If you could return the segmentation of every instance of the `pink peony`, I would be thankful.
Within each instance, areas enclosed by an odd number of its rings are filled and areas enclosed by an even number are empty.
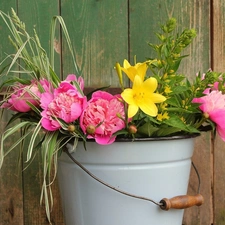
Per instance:
[[[212,85],[207,85],[211,87],[205,89],[203,93],[203,94],[207,94],[206,95],[210,93],[212,91],[219,90],[219,82],[216,82]]]
[[[41,122],[42,126],[47,130],[52,131],[62,128],[57,118],[64,120],[67,124],[73,122],[80,117],[81,114],[86,103],[86,97],[81,94],[77,89],[77,88],[70,83],[70,81],[74,81],[70,79],[75,77],[70,77],[64,81],[60,83],[60,86],[56,89],[55,89],[53,93],[47,92],[42,94],[41,97],[41,102],[40,106],[42,107],[43,111],[41,114],[42,117]],[[82,77],[81,79],[80,77],[80,82],[84,81],[81,81]]]
[[[3,108],[7,108],[14,111],[21,112],[27,112],[31,110],[30,106],[26,103],[28,102],[34,105],[34,106],[38,106],[39,105],[39,101],[41,94],[41,90],[40,92],[38,85],[42,86],[43,90],[42,91],[49,91],[51,88],[51,86],[48,81],[43,79],[43,80],[38,81],[36,80],[32,80],[30,85],[25,85],[19,84],[13,88],[13,93],[10,97],[7,102],[6,102],[0,107]]]
[[[119,95],[114,96],[106,92],[102,91],[96,91],[92,96],[91,100],[87,104],[87,106],[82,114],[80,118],[80,125],[83,132],[88,134],[87,138],[95,138],[95,141],[99,144],[105,145],[110,144],[114,142],[116,137],[112,135],[117,131],[123,129],[125,126],[124,120],[125,116],[124,107],[123,103],[118,99],[121,96]]]
[[[65,81],[69,82],[73,81],[77,82],[83,92],[84,86],[84,81],[82,77],[78,77],[78,78],[73,74],[69,74],[66,79]]]
[[[199,107],[206,117],[210,118],[215,124],[216,122],[217,128],[216,126],[217,131],[221,138],[225,141],[225,95],[224,95],[219,91],[216,90],[209,93],[205,96],[199,98],[195,98],[193,99],[193,103],[199,103],[201,104]]]

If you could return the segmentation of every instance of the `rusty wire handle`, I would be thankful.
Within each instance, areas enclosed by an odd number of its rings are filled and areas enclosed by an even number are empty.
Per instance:
[[[203,204],[204,200],[203,196],[200,194],[198,194],[194,196],[186,195],[177,196],[170,199],[164,198],[159,202],[163,204],[159,207],[164,210],[168,210],[172,208],[175,209],[183,209],[191,207],[197,205],[195,206],[199,206]]]

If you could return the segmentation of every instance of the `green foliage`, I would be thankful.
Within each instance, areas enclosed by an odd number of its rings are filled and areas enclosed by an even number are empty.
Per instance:
[[[15,48],[16,53],[8,55],[0,64],[1,67],[8,58],[12,62],[0,70],[0,80],[2,76],[9,78],[1,84],[0,89],[2,93],[13,93],[13,88],[15,88],[16,84],[30,84],[30,80],[34,79],[39,80],[45,78],[56,87],[60,81],[59,77],[54,70],[54,40],[57,21],[60,25],[68,45],[74,65],[75,70],[79,75],[79,69],[77,66],[68,32],[62,17],[58,16],[53,17],[51,24],[50,37],[50,44],[51,48],[49,58],[46,51],[42,47],[35,29],[32,36],[26,30],[26,26],[18,17],[12,8],[11,15],[8,15],[1,11],[0,12],[0,17],[5,23],[11,33],[9,39],[11,43]],[[62,133],[58,132],[43,132],[40,122],[40,110],[29,102],[26,103],[31,107],[32,111],[25,113],[18,113],[14,114],[7,124],[6,131],[1,135],[0,144],[0,169],[4,159],[13,149],[21,147],[19,151],[23,152],[24,148],[24,142],[28,137],[29,143],[27,153],[26,161],[29,165],[33,160],[38,150],[42,149],[43,174],[44,178],[42,188],[41,202],[44,202],[48,219],[50,222],[50,214],[53,205],[53,201],[51,189],[51,185],[55,178],[57,169],[56,170],[58,153],[65,145],[69,141],[73,138],[79,136],[75,133],[69,133],[65,131],[62,138]],[[22,136],[16,142],[11,145],[9,149],[4,149],[4,143],[9,140],[10,136],[21,131]],[[4,101],[0,102],[0,105],[4,103],[12,94],[4,96]],[[17,120],[21,121],[15,125],[11,125]],[[40,93],[43,88],[39,85]],[[50,179],[53,175],[53,180]]]
[[[157,118],[152,118],[146,115],[141,114],[144,119],[140,123],[140,116],[133,119],[132,123],[136,124],[138,128],[138,132],[141,136],[145,135],[154,137],[163,136],[168,136],[176,134],[195,133],[199,133],[203,125],[206,120],[199,109],[197,104],[192,103],[193,98],[202,96],[203,91],[208,87],[208,85],[216,82],[221,74],[209,71],[206,73],[204,81],[200,73],[193,82],[189,81],[186,76],[177,72],[181,62],[188,55],[182,55],[183,50],[188,47],[196,36],[196,31],[193,29],[186,29],[180,33],[175,33],[176,25],[176,19],[170,18],[166,24],[161,26],[161,32],[155,33],[158,38],[159,43],[155,44],[151,43],[147,44],[155,51],[155,57],[149,58],[147,62],[150,70],[149,76],[154,76],[157,80],[159,85],[156,91],[167,98],[165,102],[158,105],[159,114]],[[221,88],[224,87],[221,78]]]

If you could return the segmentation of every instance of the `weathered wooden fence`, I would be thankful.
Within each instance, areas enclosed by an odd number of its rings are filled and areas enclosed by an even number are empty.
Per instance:
[[[48,49],[50,22],[53,15],[62,15],[67,25],[73,44],[80,70],[85,80],[86,85],[94,87],[108,85],[117,86],[117,79],[113,67],[116,61],[122,62],[124,58],[131,59],[136,55],[139,62],[143,60],[150,54],[146,43],[155,41],[154,33],[162,23],[172,16],[177,18],[180,30],[186,27],[196,29],[198,35],[191,47],[186,52],[191,55],[182,65],[182,72],[193,78],[198,71],[205,71],[209,68],[221,71],[225,69],[225,0],[115,0],[35,0],[31,1],[23,0],[1,0],[0,9],[8,13],[12,6],[26,24],[27,28],[31,33],[34,25],[44,48]],[[37,158],[31,167],[20,174],[27,165],[23,162],[17,166],[19,152],[15,152],[7,157],[0,173],[0,225],[48,225],[44,209],[39,204],[41,181],[41,176],[39,171],[40,163]],[[201,192],[204,196],[206,202],[200,207],[194,207],[185,210],[184,225],[225,225],[225,144],[218,139],[214,140],[209,132],[196,139],[196,148],[193,160],[199,171],[201,178]],[[58,58],[57,69],[60,77],[64,77],[70,73],[77,73],[73,69],[72,62],[66,45],[61,39],[60,29],[56,43]],[[54,184],[54,197],[55,205],[52,215],[53,224],[64,225],[57,183]],[[12,53],[12,49],[9,44],[8,37],[8,30],[0,20],[0,58],[5,57],[5,52]],[[189,189],[189,193],[196,193],[198,183],[195,174],[192,170]],[[1,130],[2,130],[8,118],[1,121]],[[12,137],[12,141],[19,137],[19,133]]]

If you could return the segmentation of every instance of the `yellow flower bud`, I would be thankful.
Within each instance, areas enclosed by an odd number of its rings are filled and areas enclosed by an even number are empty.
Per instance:
[[[174,70],[169,70],[169,74],[173,74],[174,72]]]
[[[121,67],[119,63],[116,63],[115,67],[116,69],[120,84],[122,88],[123,89],[124,89],[123,80]]]

